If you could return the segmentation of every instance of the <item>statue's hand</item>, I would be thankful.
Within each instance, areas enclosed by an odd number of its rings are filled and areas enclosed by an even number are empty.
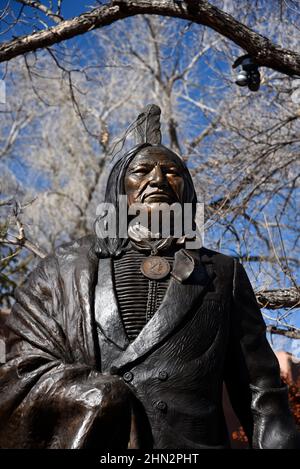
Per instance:
[[[129,386],[125,383],[121,377],[108,375],[101,375],[101,390],[103,395],[101,403],[101,415],[107,415],[111,418],[118,416],[121,411],[127,413],[127,409],[131,417],[131,412],[132,402],[135,397]]]
[[[279,388],[259,388],[251,385],[252,395],[252,409],[254,421],[253,444],[254,449],[300,449],[300,435],[297,429],[292,415],[289,408],[287,391],[287,387],[283,386]]]
[[[85,382],[73,386],[72,396],[69,395],[74,411],[81,408],[85,415],[89,416],[86,421],[86,428],[84,428],[86,444],[83,447],[88,448],[111,449],[118,448],[122,448],[126,449],[130,438],[132,413],[133,405],[136,398],[127,384],[123,381],[121,377],[103,374],[93,370],[89,373],[88,378]]]

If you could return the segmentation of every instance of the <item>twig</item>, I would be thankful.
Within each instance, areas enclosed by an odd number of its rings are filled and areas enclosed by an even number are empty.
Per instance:
[[[23,225],[17,217],[16,218],[16,224],[18,228],[19,233],[18,236],[12,236],[11,240],[7,237],[10,235],[6,235],[6,237],[2,238],[0,238],[0,244],[11,245],[13,245],[27,248],[29,250],[39,257],[41,258],[45,258],[47,254],[41,249],[32,242],[26,238],[25,233],[25,231]]]
[[[281,335],[287,337],[291,339],[300,339],[300,331],[298,330],[293,329],[295,328],[282,329],[275,326],[269,325],[271,326],[267,326],[267,332],[274,334]]]

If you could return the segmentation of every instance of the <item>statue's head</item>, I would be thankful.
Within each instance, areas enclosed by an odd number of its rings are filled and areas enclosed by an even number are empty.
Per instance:
[[[196,203],[196,195],[192,179],[188,169],[183,160],[175,153],[163,145],[142,144],[137,146],[124,155],[111,169],[107,184],[105,196],[105,201],[116,205],[120,195],[127,195],[129,205],[136,203],[143,203],[149,205],[153,205],[159,203]]]
[[[125,210],[137,204],[142,204],[150,216],[154,210],[158,210],[161,204],[172,206],[179,203],[182,207],[188,203],[194,220],[196,209],[197,199],[191,175],[185,163],[180,156],[161,144],[159,139],[156,143],[146,142],[140,143],[117,160],[112,167],[108,178],[105,196],[105,203],[112,205],[115,209],[117,225],[124,210],[124,205],[120,208],[120,196],[126,196],[126,205]],[[126,244],[126,240],[117,237],[112,240],[105,240],[100,242],[98,251],[104,251],[107,247],[110,254],[118,254]],[[96,223],[96,233],[97,227],[99,219]],[[127,220],[132,219],[128,215]]]
[[[125,192],[128,198],[128,204],[141,203],[147,204],[150,208],[155,205],[162,203],[172,204],[173,203],[183,203],[184,186],[189,183],[185,181],[184,170],[181,159],[174,153],[167,148],[161,145],[149,146],[141,149],[129,164],[126,170],[124,184]]]

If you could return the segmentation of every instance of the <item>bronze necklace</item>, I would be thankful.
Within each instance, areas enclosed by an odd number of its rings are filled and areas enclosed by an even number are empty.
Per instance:
[[[164,258],[160,256],[155,255],[151,251],[151,255],[143,260],[140,268],[143,275],[148,278],[154,280],[159,280],[165,278],[170,272],[171,268],[169,262]]]
[[[139,249],[144,250],[150,251],[150,256],[146,257],[142,262],[140,268],[141,271],[144,276],[152,280],[159,280],[164,278],[168,276],[170,272],[171,267],[168,261],[163,257],[159,255],[159,251],[169,246],[172,242],[172,238],[170,237],[150,242],[149,239],[151,232],[143,227],[138,228],[135,226],[130,228],[128,231],[129,236],[134,243],[139,243]]]

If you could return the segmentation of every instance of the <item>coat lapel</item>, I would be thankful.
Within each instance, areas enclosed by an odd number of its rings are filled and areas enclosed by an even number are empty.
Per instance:
[[[98,275],[98,280],[95,293],[95,318],[97,325],[105,336],[109,340],[119,347],[121,350],[125,350],[129,343],[122,321],[119,310],[113,284],[112,262],[112,258],[104,258],[99,260]]]
[[[138,359],[149,352],[157,346],[173,332],[187,314],[193,311],[206,287],[212,279],[212,275],[209,275],[205,267],[200,260],[199,251],[181,250],[176,253],[173,270],[176,274],[171,279],[163,301],[159,308],[137,337],[113,364],[118,368],[122,367]],[[180,272],[184,275],[179,282]]]

